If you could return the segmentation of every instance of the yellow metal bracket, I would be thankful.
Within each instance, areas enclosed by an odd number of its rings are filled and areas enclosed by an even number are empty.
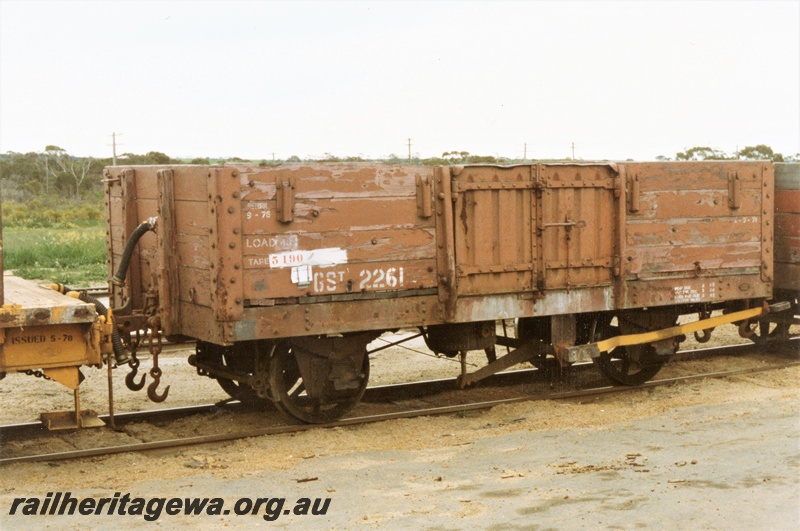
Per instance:
[[[573,362],[598,357],[603,352],[607,352],[620,347],[652,343],[691,333],[714,328],[726,324],[750,320],[772,312],[782,311],[789,308],[789,303],[779,303],[767,306],[766,302],[762,307],[748,309],[656,331],[618,336],[585,345],[571,346],[564,348],[564,357],[566,361]]]
[[[613,337],[596,343],[599,352],[606,352],[618,347],[651,343],[703,330],[717,327],[725,324],[752,319],[766,313],[762,307],[732,313],[656,331]]]

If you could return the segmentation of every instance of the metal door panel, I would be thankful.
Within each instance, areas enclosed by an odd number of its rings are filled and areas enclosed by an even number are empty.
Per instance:
[[[462,295],[520,292],[535,290],[535,276],[536,246],[533,227],[535,218],[535,185],[531,166],[500,167],[492,166],[472,166],[454,169],[452,185],[453,196],[457,293]]]
[[[574,287],[605,285],[611,283],[614,263],[616,232],[618,228],[615,203],[616,171],[612,165],[543,165],[542,217],[538,229],[542,242],[542,272],[544,289],[570,289]]]

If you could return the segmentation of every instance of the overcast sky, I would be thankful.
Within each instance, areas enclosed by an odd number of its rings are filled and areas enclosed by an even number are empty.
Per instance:
[[[568,157],[574,141],[575,157],[648,160],[702,144],[731,153],[739,147],[764,143],[785,154],[800,153],[800,1],[625,2],[290,2],[112,1],[100,2],[0,0],[0,153],[38,151],[52,143],[75,155],[109,157],[112,132],[120,132],[118,153],[160,151],[174,157],[238,157],[254,159],[359,155],[367,157],[406,156],[409,137],[412,153],[425,158],[453,150],[520,158],[526,143],[528,158]]]

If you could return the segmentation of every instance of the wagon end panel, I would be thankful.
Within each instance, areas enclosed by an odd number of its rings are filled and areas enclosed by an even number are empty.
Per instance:
[[[625,275],[625,307],[635,307],[727,301],[736,299],[768,297],[771,293],[773,272],[772,203],[774,198],[772,165],[762,162],[689,162],[685,163],[625,163],[627,199],[623,264]]]
[[[112,278],[119,267],[127,241],[138,225],[146,219],[157,214],[157,187],[155,171],[148,171],[143,168],[127,167],[110,167],[105,169],[104,175],[107,215],[107,235],[108,279]],[[144,304],[144,295],[151,287],[152,274],[156,273],[158,269],[155,263],[156,238],[154,234],[150,233],[143,236],[133,251],[125,281],[123,286],[110,283],[110,304],[112,308],[119,309],[128,305],[134,308],[142,308]]]
[[[775,288],[783,290],[800,291],[800,163],[778,163],[774,165],[775,177]]]
[[[437,285],[436,264],[436,238],[433,195],[433,169],[424,167],[354,164],[320,164],[259,168],[241,168],[241,237],[242,295],[245,307],[263,307],[332,301],[375,300],[434,293]],[[286,323],[287,335],[307,333],[304,327],[294,331],[292,323]]]
[[[156,307],[165,335],[184,335],[221,342],[222,334],[213,311],[213,270],[210,253],[215,244],[216,220],[212,217],[213,203],[208,182],[217,170],[209,167],[177,165],[173,166],[155,166],[115,167],[107,169],[106,190],[108,207],[109,272],[116,272],[129,236],[139,224],[153,217],[157,218],[157,230],[144,234],[135,248],[124,286],[112,286],[112,307],[127,312],[143,312],[148,305]]]

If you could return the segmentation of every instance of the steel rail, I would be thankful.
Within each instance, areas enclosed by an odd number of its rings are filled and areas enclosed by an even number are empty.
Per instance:
[[[651,381],[636,387],[607,386],[568,392],[546,393],[488,401],[420,409],[342,419],[332,423],[309,425],[286,425],[232,433],[197,436],[70,451],[14,457],[0,459],[0,465],[16,463],[65,460],[110,455],[121,453],[180,447],[221,442],[272,435],[302,432],[320,428],[331,428],[365,424],[397,419],[460,413],[470,411],[488,409],[500,405],[532,401],[569,399],[628,392],[702,379],[719,378],[777,370],[800,365],[800,361],[791,361],[784,363],[752,368],[699,374]]]
[[[444,390],[457,389],[457,378],[453,377],[381,385],[369,386],[360,402],[377,403],[399,399],[409,399]],[[217,402],[196,405],[114,413],[114,419],[122,424],[156,418],[169,418],[201,413],[205,413],[219,407],[238,407],[241,402],[232,398]],[[678,352],[672,356],[672,361],[679,362],[728,355],[744,355],[752,352],[757,346],[751,343],[745,343],[718,347],[708,347]],[[539,369],[533,368],[507,370],[496,374],[467,388],[469,389],[490,386],[502,386],[517,383],[528,382],[531,377],[541,374]],[[42,423],[38,421],[0,425],[0,442],[4,433],[23,431],[46,431]],[[594,366],[591,362],[580,362],[567,369],[571,371],[593,370]],[[107,423],[110,419],[109,414],[99,414],[98,418]]]
[[[395,399],[410,399],[445,390],[457,389],[457,377],[452,377],[372,386],[368,387],[361,402],[372,403],[391,401]],[[115,413],[115,419],[123,424],[131,422],[160,418],[164,419],[194,414],[205,413],[219,407],[239,407],[240,401],[230,398],[214,403]],[[717,347],[707,347],[677,352],[671,359],[675,362],[695,360],[727,355],[748,355],[759,347],[751,342]],[[469,387],[469,389],[491,386],[506,386],[526,382],[542,373],[536,368],[504,370]],[[46,431],[41,422],[33,422],[0,425],[0,442],[4,433],[24,431]],[[578,362],[566,370],[573,371],[593,370],[594,366],[591,362]],[[791,339],[788,349],[790,352],[795,342],[800,346],[800,337]],[[98,418],[107,423],[110,419],[109,414],[99,414]]]

